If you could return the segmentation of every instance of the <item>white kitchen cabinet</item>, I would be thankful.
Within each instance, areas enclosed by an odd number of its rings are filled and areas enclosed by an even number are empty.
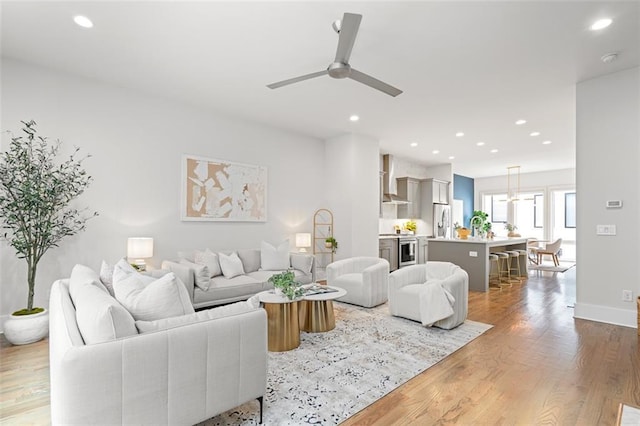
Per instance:
[[[398,205],[397,212],[397,217],[400,219],[415,219],[421,217],[421,183],[419,179],[409,177],[397,178],[397,194],[399,198],[407,199],[410,203]]]
[[[385,259],[389,262],[390,266],[390,271],[398,270],[399,255],[398,242],[398,238],[380,238],[379,241],[379,257]]]
[[[425,198],[424,199],[431,203],[442,204],[449,204],[449,182],[436,179],[426,179],[421,182],[422,186],[422,194]]]
[[[417,237],[418,251],[416,260],[418,264],[423,264],[427,262],[428,256],[428,238],[426,237]]]

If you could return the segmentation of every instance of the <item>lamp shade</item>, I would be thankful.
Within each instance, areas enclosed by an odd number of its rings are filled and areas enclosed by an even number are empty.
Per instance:
[[[300,248],[304,248],[311,247],[311,234],[309,233],[297,233],[295,239],[296,243],[296,247]]]
[[[127,240],[127,258],[138,259],[149,258],[153,257],[153,238],[145,237],[132,237]]]

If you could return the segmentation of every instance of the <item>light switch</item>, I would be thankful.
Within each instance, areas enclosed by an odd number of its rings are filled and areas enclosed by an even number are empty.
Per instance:
[[[598,235],[611,236],[616,235],[616,225],[597,225],[596,228],[596,234]]]

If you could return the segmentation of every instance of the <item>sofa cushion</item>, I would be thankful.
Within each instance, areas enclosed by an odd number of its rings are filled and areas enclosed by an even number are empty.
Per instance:
[[[249,296],[263,290],[263,283],[247,275],[242,275],[229,279],[223,276],[213,277],[209,289],[205,292],[197,288],[194,290],[194,303],[201,303],[219,300],[236,299]]]
[[[112,281],[113,283],[113,277],[114,265],[109,264],[103,260],[101,264],[99,275],[100,280],[107,290],[111,296],[114,296],[113,286]]]
[[[243,268],[246,273],[254,272],[260,269],[261,263],[261,255],[260,250],[256,249],[242,249],[237,251],[238,255],[243,263]]]
[[[299,270],[306,274],[310,274],[312,269],[313,263],[313,256],[309,255],[294,253],[290,253],[290,263],[292,268]]]
[[[210,284],[210,279],[211,275],[209,270],[207,266],[202,264],[191,262],[185,259],[181,259],[179,263],[185,265],[193,270],[194,274],[194,284],[206,292]]]
[[[207,248],[205,251],[196,251],[194,255],[194,263],[202,265],[206,265],[210,274],[209,277],[217,276],[222,274],[220,265],[218,255]]]
[[[135,324],[140,333],[163,330],[188,324],[236,315],[252,311],[256,309],[252,304],[246,301],[243,301],[215,308],[203,310],[192,314],[152,321],[136,321]]]
[[[244,275],[245,271],[244,271],[242,262],[239,257],[237,253],[234,252],[229,255],[226,255],[222,253],[219,253],[219,257],[221,269],[223,274],[225,278],[229,279],[233,278],[237,276]]]
[[[276,246],[264,241],[261,244],[261,269],[266,270],[285,270],[290,267],[289,246],[289,240],[285,240],[285,241]]]
[[[158,279],[141,275],[136,271],[123,259],[116,264],[114,271],[114,289],[116,298],[132,315],[137,320],[151,321],[176,316],[193,313],[194,310],[185,287],[171,272]]]
[[[76,265],[72,271],[69,284],[70,295],[75,307],[77,325],[85,344],[95,344],[137,334],[134,319],[128,311],[115,299],[111,297],[99,281],[98,275],[88,267],[81,265]]]

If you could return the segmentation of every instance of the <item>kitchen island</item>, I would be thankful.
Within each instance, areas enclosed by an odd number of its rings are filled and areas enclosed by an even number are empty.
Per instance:
[[[470,238],[466,240],[454,239],[433,238],[429,239],[428,261],[447,261],[458,265],[469,274],[469,290],[485,292],[489,290],[489,270],[490,266],[488,257],[489,253],[498,252],[508,250],[527,249],[527,238],[510,238],[496,237],[492,240]],[[528,277],[527,262],[520,261],[520,276]]]

